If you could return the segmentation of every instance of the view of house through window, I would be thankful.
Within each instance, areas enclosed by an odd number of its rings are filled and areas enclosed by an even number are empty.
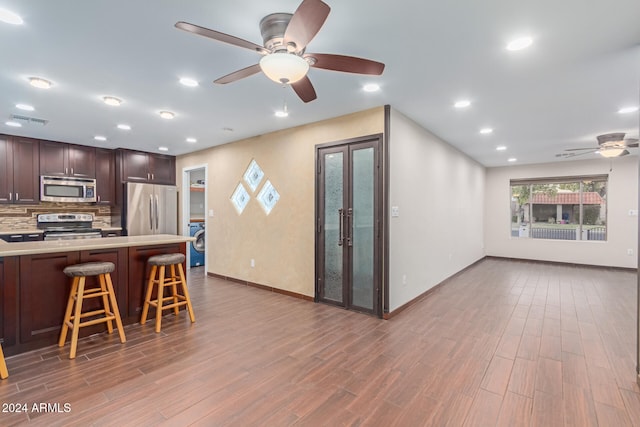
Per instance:
[[[607,175],[556,178],[527,180],[511,180],[511,236],[521,238],[603,241],[607,239]]]

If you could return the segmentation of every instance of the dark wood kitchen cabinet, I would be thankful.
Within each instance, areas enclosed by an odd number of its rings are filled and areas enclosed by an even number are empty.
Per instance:
[[[95,155],[96,188],[97,202],[99,204],[112,205],[115,203],[115,154],[114,150],[100,148],[96,148]]]
[[[70,290],[71,280],[62,271],[66,266],[84,262],[101,261],[113,262],[116,267],[111,276],[121,316],[124,317],[126,307],[127,285],[126,281],[127,269],[127,248],[112,248],[87,251],[75,251],[64,253],[54,253],[20,256],[20,278],[19,282],[20,296],[19,312],[20,326],[20,344],[28,347],[54,344],[58,339]],[[80,337],[106,331],[106,323],[80,329]],[[99,310],[102,302],[96,298],[86,300],[83,304],[83,311]],[[95,277],[89,277],[86,287],[93,287],[97,285]]]
[[[4,135],[0,135],[0,203],[9,204],[30,204],[39,202],[39,141],[34,139]]]
[[[18,257],[13,256],[11,257],[0,257],[0,308],[1,312],[0,319],[0,339],[5,349],[16,344],[17,298]],[[5,355],[12,355],[12,351],[5,351]]]
[[[118,161],[120,162],[121,174],[120,178],[122,182],[137,182],[158,184],[175,185],[176,180],[175,173],[175,157],[166,155],[122,149],[118,150]]]
[[[40,141],[40,175],[63,176],[69,176],[85,178],[96,178],[95,160],[96,154],[96,149],[92,147],[63,143],[48,141]]]
[[[65,267],[79,262],[79,252],[74,251],[65,253],[50,253],[24,256],[20,256],[20,276],[19,281],[20,297],[19,308],[20,330],[20,344],[26,344],[40,342],[45,345],[55,343],[60,331],[70,289],[70,279],[62,272]]]

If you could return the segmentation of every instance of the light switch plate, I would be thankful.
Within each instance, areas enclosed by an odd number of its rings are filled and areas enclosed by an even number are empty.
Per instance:
[[[213,217],[214,216],[214,212],[213,209],[210,209],[209,212],[209,217]]]
[[[399,207],[397,206],[392,206],[391,211],[391,216],[394,217],[399,217]]]

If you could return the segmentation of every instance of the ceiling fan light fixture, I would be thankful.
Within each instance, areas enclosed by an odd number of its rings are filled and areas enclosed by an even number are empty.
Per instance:
[[[604,157],[609,158],[617,157],[623,154],[624,151],[627,151],[623,148],[613,147],[609,148],[603,148],[599,150],[599,154]]]
[[[300,80],[305,77],[309,69],[309,65],[307,61],[301,57],[295,54],[280,52],[276,52],[265,56],[261,59],[259,64],[261,69],[268,78],[275,82],[282,84],[291,84]]]
[[[507,44],[506,49],[510,51],[518,51],[527,48],[532,45],[533,41],[532,37],[528,37],[524,37],[518,38],[513,40]]]

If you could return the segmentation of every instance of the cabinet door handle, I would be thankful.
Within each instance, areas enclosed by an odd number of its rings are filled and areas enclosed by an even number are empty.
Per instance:
[[[152,179],[150,177],[150,173],[147,173],[147,180],[148,180]]]
[[[16,193],[16,201],[19,201],[19,193],[16,192],[15,195]]]
[[[64,174],[67,175],[68,175],[68,169],[66,166],[65,169]]]
[[[74,170],[75,169],[71,168],[71,173],[72,177],[74,174]]]
[[[99,194],[97,197],[97,202],[100,202],[101,201],[101,197]]]
[[[10,192],[9,195],[9,201],[12,201],[13,193]]]
[[[155,174],[151,173],[151,179],[152,181],[155,180],[154,175]]]

